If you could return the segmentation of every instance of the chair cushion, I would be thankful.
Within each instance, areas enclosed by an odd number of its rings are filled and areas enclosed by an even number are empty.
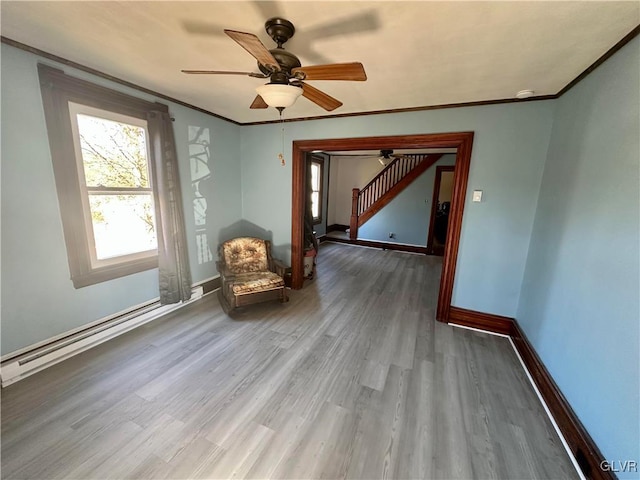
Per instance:
[[[224,257],[224,261],[229,271],[235,274],[254,272],[269,271],[266,247],[264,240],[250,237],[241,237],[225,242],[222,246],[222,253]]]
[[[268,271],[260,272],[241,273],[235,276],[232,286],[232,290],[235,295],[240,295],[275,289],[284,287],[284,282],[283,278],[272,272]]]

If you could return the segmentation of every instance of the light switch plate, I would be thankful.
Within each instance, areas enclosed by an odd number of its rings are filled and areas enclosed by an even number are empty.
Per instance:
[[[475,202],[480,202],[482,201],[482,197],[483,191],[481,190],[474,190],[473,193],[472,201]]]

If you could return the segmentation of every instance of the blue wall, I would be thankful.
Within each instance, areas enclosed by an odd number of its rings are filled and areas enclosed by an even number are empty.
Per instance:
[[[607,459],[640,461],[640,416],[639,285],[640,147],[639,142],[640,38],[637,38],[558,100],[551,140],[542,183],[518,311],[518,320],[544,363]],[[638,478],[636,474],[619,475],[628,478]]]
[[[387,205],[376,214],[358,230],[358,238],[377,241],[398,243],[411,245],[426,246],[432,206],[436,166],[455,164],[455,154],[449,154],[444,156],[421,175]],[[395,233],[395,238],[389,239],[389,232]]]
[[[106,316],[158,297],[157,270],[152,270],[76,290],[71,283],[69,271],[37,72],[37,62],[60,67],[67,73],[141,98],[168,103],[173,117],[180,169],[190,261],[194,283],[216,275],[215,264],[217,238],[210,239],[213,261],[202,262],[197,257],[196,232],[188,141],[189,126],[209,127],[213,155],[210,162],[214,177],[214,193],[209,203],[214,212],[215,221],[206,228],[216,234],[241,219],[239,143],[240,138],[238,126],[181,106],[158,99],[39,57],[3,44],[1,52],[1,98],[2,106],[1,251],[2,273],[1,283],[2,355],[100,319]]]
[[[286,167],[280,166],[277,156],[281,149],[281,126],[277,124],[246,126],[241,129],[243,218],[273,232],[274,245],[280,258],[290,259],[291,225],[291,141],[296,140],[359,137],[461,131],[475,131],[469,179],[453,298],[454,306],[507,316],[515,316],[543,169],[550,136],[554,107],[554,101],[533,102],[320,120],[285,123],[285,153],[288,157]],[[474,188],[484,190],[483,203],[471,203],[471,192]]]
[[[207,225],[214,257],[217,241],[239,233],[268,232],[280,258],[290,259],[291,211],[291,140],[466,131],[475,131],[475,135],[453,300],[455,306],[517,318],[561,389],[609,460],[639,459],[639,269],[639,98],[639,42],[637,38],[559,100],[286,123],[285,140],[286,166],[280,167],[281,125],[237,126],[169,102],[175,125],[194,283],[216,275],[213,262],[200,262],[195,245],[194,195],[189,162],[188,135],[189,126],[208,127],[212,145],[213,195],[209,204],[213,224]],[[76,290],[71,285],[36,70],[37,57],[2,44],[2,215],[2,350],[5,354],[158,296],[155,270]],[[69,73],[149,100],[154,98],[62,66]],[[483,203],[470,203],[473,189],[484,190]]]

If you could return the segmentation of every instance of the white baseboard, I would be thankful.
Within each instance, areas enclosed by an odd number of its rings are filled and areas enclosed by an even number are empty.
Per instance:
[[[89,325],[65,333],[10,354],[8,359],[2,361],[0,365],[0,374],[1,386],[4,387],[16,382],[124,333],[167,314],[201,298],[203,294],[203,286],[197,286],[192,289],[192,297],[188,301],[170,305],[160,305],[158,301],[135,307],[124,312],[104,318]]]

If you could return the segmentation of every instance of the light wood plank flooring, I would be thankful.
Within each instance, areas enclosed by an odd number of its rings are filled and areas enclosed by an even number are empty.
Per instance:
[[[507,339],[435,323],[434,314],[441,264],[440,258],[327,243],[321,246],[317,277],[300,291],[294,291],[288,304],[271,303],[245,308],[232,319],[224,315],[214,295],[2,390],[2,477],[6,479],[109,478],[163,479],[210,478],[468,478],[481,479],[578,478]]]

